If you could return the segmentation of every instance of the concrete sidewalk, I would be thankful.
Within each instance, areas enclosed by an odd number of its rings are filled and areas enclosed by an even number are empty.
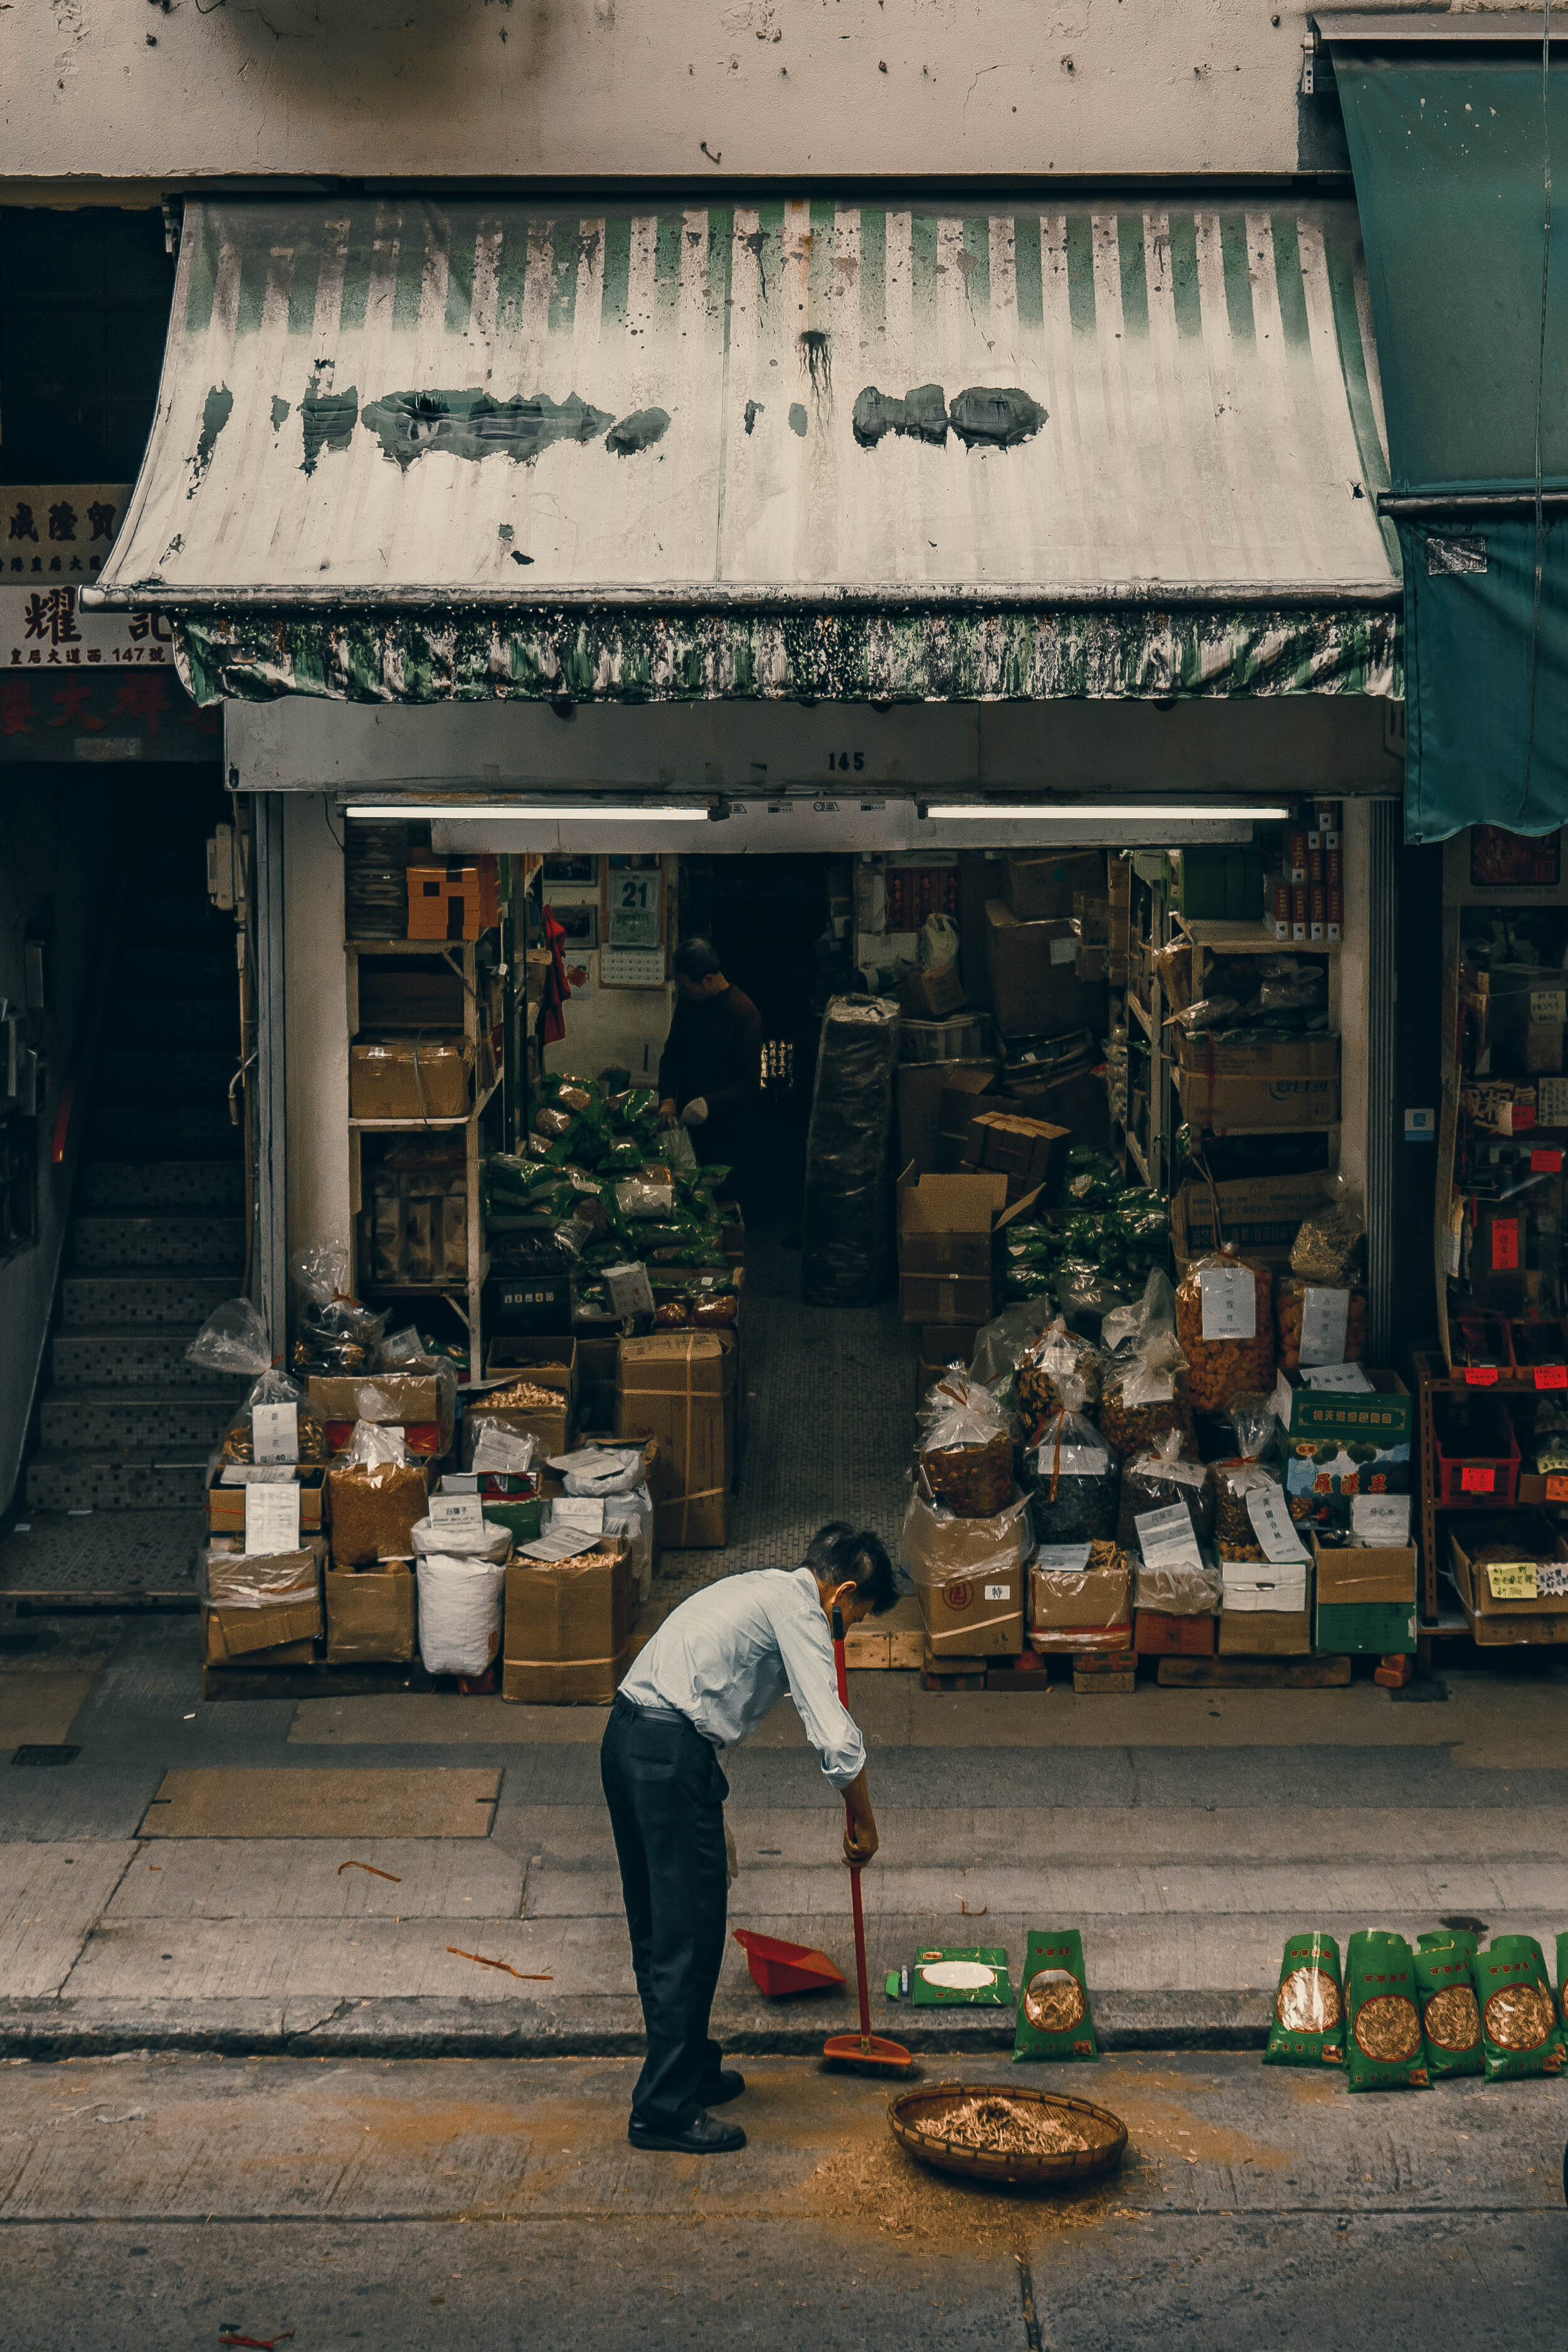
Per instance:
[[[147,2048],[407,2054],[629,2053],[641,2039],[612,1849],[596,1778],[601,1714],[439,1696],[203,1705],[189,1618],[54,1619],[33,1652],[0,1657],[0,1742],[66,1740],[79,1752],[53,1769],[8,1769],[0,1869],[0,2050],[58,2053]],[[917,2011],[882,2000],[881,1976],[922,1948],[1000,1945],[1019,1967],[1030,1927],[1077,1926],[1084,1935],[1098,2025],[1108,2048],[1250,2048],[1262,2042],[1284,1937],[1302,1927],[1423,1928],[1460,1916],[1551,1939],[1568,1921],[1563,1685],[1551,1658],[1449,1676],[1446,1700],[1397,1700],[1369,1684],[1314,1694],[1139,1690],[1130,1698],[925,1694],[908,1675],[857,1675],[851,1700],[868,1732],[883,1850],[865,1880],[877,2026],[916,2047],[982,2051],[1011,2042],[1007,2010]],[[741,1873],[731,1921],[820,1948],[853,1972],[837,1806],[786,1704],[728,1764]],[[721,1984],[716,2027],[736,2047],[801,2055],[853,2020],[851,1990],[782,2003],[763,2000],[731,1943]],[[302,1836],[160,1835],[167,1773],[235,1775],[207,1785],[235,1818],[260,1783],[300,1792]],[[403,1796],[395,1833],[335,1829],[324,1811],[353,1776]],[[426,1836],[422,1818],[453,1770],[486,1793],[468,1836]]]

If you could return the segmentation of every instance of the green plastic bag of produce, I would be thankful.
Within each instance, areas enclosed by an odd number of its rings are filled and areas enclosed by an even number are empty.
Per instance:
[[[1297,2066],[1342,2065],[1344,2062],[1344,2015],[1340,1949],[1336,1938],[1320,1931],[1310,1931],[1288,1938],[1283,1953],[1271,2026],[1264,2058],[1265,2064]]]
[[[1352,2091],[1429,2086],[1429,2077],[1416,1999],[1414,1953],[1404,1936],[1382,1930],[1363,1931],[1352,1935],[1346,1955],[1345,1987],[1349,2030],[1346,2043],[1346,2071]]]
[[[1429,2073],[1434,2081],[1453,2075],[1478,2074],[1483,2072],[1484,2055],[1480,2019],[1472,1981],[1472,1961],[1479,1939],[1468,1931],[1437,1930],[1420,1935],[1415,1957],[1415,1979]]]
[[[1480,2015],[1485,2074],[1489,2081],[1558,2074],[1563,2063],[1564,2042],[1540,1944],[1532,1937],[1505,1934],[1471,1957],[1472,1983]]]
[[[1081,1937],[1077,1930],[1031,1931],[1028,1935],[1025,1967],[1020,1981],[1014,2053],[1015,2062],[1042,2060],[1075,2061],[1098,2060],[1099,2053],[1087,1990]]]

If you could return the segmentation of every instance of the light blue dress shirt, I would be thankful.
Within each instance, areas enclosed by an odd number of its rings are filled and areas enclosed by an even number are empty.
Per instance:
[[[651,1638],[619,1688],[636,1705],[676,1709],[720,1750],[739,1744],[750,1736],[787,1689],[830,1784],[840,1790],[855,1780],[867,1760],[863,1736],[838,1698],[831,1633],[814,1574],[805,1567],[795,1570],[763,1570],[727,1577],[683,1601]]]

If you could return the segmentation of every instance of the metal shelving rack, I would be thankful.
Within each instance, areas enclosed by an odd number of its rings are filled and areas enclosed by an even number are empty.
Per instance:
[[[470,1049],[477,1089],[471,1108],[464,1118],[349,1119],[351,1286],[357,1296],[367,1290],[379,1297],[411,1298],[447,1298],[468,1328],[475,1378],[483,1366],[482,1288],[489,1270],[484,1247],[479,1172],[485,1157],[484,1121],[493,1104],[499,1112],[503,1089],[501,1069],[482,1091],[478,1086],[481,1039],[479,941],[403,940],[345,941],[348,1031],[352,1044],[360,1027],[359,980],[362,959],[438,957],[462,978],[464,1037]],[[360,1262],[360,1219],[363,1205],[363,1141],[367,1136],[460,1131],[464,1135],[467,1194],[467,1275],[423,1281],[382,1281]]]

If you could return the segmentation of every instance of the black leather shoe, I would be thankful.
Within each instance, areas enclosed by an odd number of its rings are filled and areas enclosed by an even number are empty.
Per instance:
[[[746,2087],[744,2077],[738,2070],[722,2069],[703,2088],[700,2094],[703,2108],[710,2109],[726,2104],[743,2095]]]
[[[705,2111],[700,2111],[681,2133],[658,2133],[639,2126],[634,2121],[628,2125],[628,2140],[635,2148],[655,2151],[668,2151],[709,2155],[738,2151],[746,2146],[746,2135],[741,2127],[718,2122]]]

